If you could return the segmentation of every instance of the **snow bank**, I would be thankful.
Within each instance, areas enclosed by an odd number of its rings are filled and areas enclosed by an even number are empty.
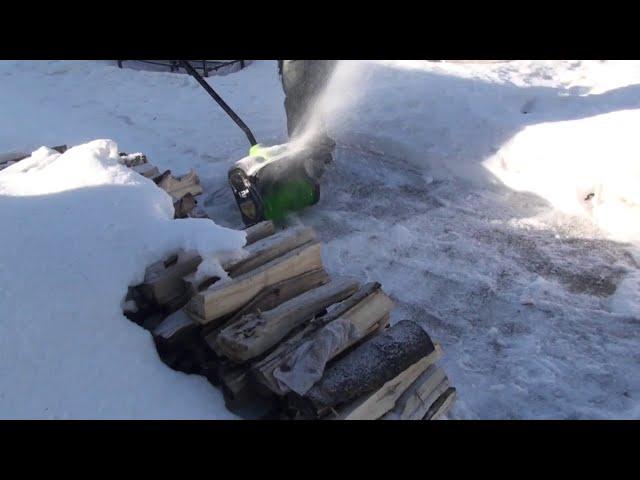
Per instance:
[[[149,333],[122,316],[122,305],[128,286],[141,282],[147,265],[179,249],[196,250],[213,264],[224,256],[239,254],[245,241],[244,232],[223,228],[208,220],[195,219],[173,220],[172,199],[151,181],[119,164],[117,144],[109,140],[98,140],[73,148],[62,154],[43,147],[24,160],[0,171],[0,330],[0,418],[230,418],[220,394],[202,378],[172,371],[159,360]]]
[[[537,124],[526,128],[520,132],[485,163],[488,169],[510,188],[536,193],[547,200],[555,207],[567,213],[588,216],[619,240],[640,242],[640,138],[636,133],[640,118],[640,110],[627,110],[573,121]]]

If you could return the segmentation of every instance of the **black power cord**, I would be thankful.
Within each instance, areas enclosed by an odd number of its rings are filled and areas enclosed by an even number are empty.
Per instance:
[[[180,65],[194,78],[221,107],[243,131],[249,141],[251,146],[258,144],[253,134],[247,125],[242,120],[224,101],[212,88],[189,62],[185,60],[179,60]]]

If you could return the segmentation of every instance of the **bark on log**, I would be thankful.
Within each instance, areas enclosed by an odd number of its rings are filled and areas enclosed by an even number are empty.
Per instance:
[[[176,178],[165,171],[157,182],[158,186],[163,189],[176,200],[178,200],[188,193],[191,193],[195,197],[203,192],[198,175],[191,169],[186,175]]]
[[[304,357],[296,353],[304,346],[305,355],[314,355],[315,345],[323,339],[322,332],[339,319],[349,322],[355,330],[354,337],[326,355],[325,363],[329,361],[343,352],[375,331],[387,325],[390,312],[393,306],[393,301],[380,290],[380,284],[376,282],[362,286],[358,292],[339,304],[329,313],[312,321],[303,331],[282,343],[270,354],[263,360],[255,364],[252,370],[252,377],[278,395],[285,395],[291,389],[275,378],[274,372],[288,372],[295,368],[298,362],[304,362]],[[305,346],[308,342],[312,342],[310,346]]]
[[[151,332],[159,349],[166,350],[171,349],[184,342],[195,338],[199,325],[183,312],[176,312],[168,317]]]
[[[423,372],[436,362],[441,357],[441,350],[440,346],[436,344],[433,352],[419,360],[394,378],[388,381],[380,388],[372,394],[368,394],[342,409],[342,413],[339,416],[340,419],[349,420],[373,420],[378,419],[394,407],[399,398]]]
[[[167,262],[158,262],[149,267],[145,274],[145,282],[138,287],[145,296],[160,305],[164,305],[181,296],[184,292],[184,286],[183,277],[195,271],[202,260],[198,254],[193,252],[179,252],[175,262],[167,266]]]
[[[281,340],[293,329],[309,320],[327,307],[348,297],[357,291],[358,283],[351,279],[339,279],[305,293],[267,312],[249,315],[220,332],[217,339],[218,347],[225,356],[238,363],[242,363],[263,353],[275,345]]]
[[[404,319],[371,340],[359,346],[331,365],[325,372],[322,378],[302,399],[300,406],[308,405],[310,413],[323,414],[329,409],[351,401],[361,396],[375,391],[435,351],[435,347],[429,336],[417,323]],[[290,396],[295,401],[297,396]],[[418,370],[418,375],[424,370]]]
[[[218,354],[223,354],[218,350],[216,339],[220,332],[224,329],[240,320],[243,316],[261,311],[268,311],[289,300],[307,291],[325,284],[329,281],[329,275],[322,269],[312,271],[284,281],[270,287],[262,291],[228,320],[222,324],[206,332],[204,339],[210,347]]]
[[[246,235],[246,245],[249,245],[258,241],[275,233],[275,226],[273,222],[269,220],[261,222],[245,229]]]
[[[192,210],[194,209],[197,203],[194,197],[189,193],[188,193],[180,199],[174,203],[174,218],[187,218]]]
[[[222,317],[239,309],[264,289],[287,279],[315,270],[322,269],[321,243],[315,242],[300,247],[282,256],[271,261],[255,270],[242,275],[222,284],[215,284],[207,290],[194,296],[186,307],[198,319],[204,324],[216,321]]]
[[[444,371],[435,365],[431,365],[428,369],[419,376],[405,391],[397,400],[394,407],[381,418],[384,420],[421,420],[425,415],[431,405],[435,402],[437,398],[449,388],[449,383]]]
[[[448,412],[452,406],[457,396],[456,388],[450,387],[439,397],[429,410],[423,419],[424,420],[436,420]]]

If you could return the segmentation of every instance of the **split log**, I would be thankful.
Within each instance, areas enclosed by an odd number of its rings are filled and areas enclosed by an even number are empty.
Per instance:
[[[399,386],[395,378],[404,373],[403,381],[408,380],[406,386],[410,385],[439,355],[429,336],[419,324],[409,320],[403,320],[367,342],[360,345],[332,364],[325,372],[322,378],[304,396],[290,395],[293,406],[302,412],[304,416],[322,416],[335,407],[345,404],[371,392],[376,392],[354,411],[354,416],[372,406],[372,410],[377,410],[376,404],[380,401],[384,404],[384,397]],[[389,408],[393,407],[396,397]]]
[[[247,380],[247,369],[222,362],[218,368],[218,377],[222,386],[223,393],[225,400],[226,406],[236,406],[243,400],[247,399],[251,392]]]
[[[348,297],[357,291],[359,283],[350,279],[339,279],[307,292],[284,303],[272,310],[266,312],[245,316],[238,322],[221,331],[217,338],[218,347],[225,356],[238,363],[242,363],[263,353],[275,345],[281,340],[293,329],[311,319],[321,311],[327,307]]]
[[[449,411],[453,404],[457,396],[456,388],[450,387],[439,397],[429,410],[423,419],[424,420],[436,420]]]
[[[373,420],[378,419],[394,407],[399,398],[423,372],[435,363],[442,356],[442,351],[439,345],[435,344],[432,352],[415,363],[394,378],[388,381],[380,388],[372,394],[357,400],[352,404],[342,410],[339,418],[345,420]]]
[[[275,233],[275,226],[273,222],[269,220],[270,221],[263,221],[245,229],[246,235],[246,245],[249,245],[258,241]]]
[[[163,189],[176,200],[181,198],[188,193],[194,196],[200,195],[203,191],[200,185],[200,181],[195,171],[191,170],[185,175],[177,178],[172,176],[170,172],[164,172],[157,182],[158,186]]]
[[[198,254],[193,252],[179,252],[178,256],[173,256],[172,261],[162,262],[158,262],[149,267],[146,272],[144,283],[137,287],[145,296],[160,305],[164,305],[181,296],[184,292],[184,286],[183,277],[195,271],[202,260]]]
[[[292,371],[296,371],[299,377],[309,365],[307,358],[312,357],[314,368],[305,374],[311,377],[306,383],[309,387],[322,376],[326,364],[353,345],[387,325],[390,312],[394,304],[392,300],[381,291],[379,282],[365,284],[358,292],[339,304],[329,313],[312,321],[304,330],[281,344],[262,361],[256,363],[252,370],[252,377],[278,395],[284,395],[291,390],[282,380],[278,380],[275,376],[282,378]],[[342,343],[336,342],[336,336],[332,334],[332,324],[339,321],[348,325],[353,329],[350,335],[344,339]],[[326,349],[328,335],[330,339],[332,348]]]
[[[304,245],[284,255],[269,262],[255,270],[242,275],[224,283],[214,285],[204,292],[195,295],[187,305],[190,314],[203,324],[207,324],[237,310],[247,303],[262,290],[289,278],[322,268],[321,245],[318,241],[310,244]]]
[[[278,257],[296,248],[306,244],[316,239],[316,234],[313,228],[309,227],[299,227],[288,229],[260,240],[245,247],[249,255],[245,258],[224,264],[223,267],[232,278],[236,277],[253,270]]]
[[[174,202],[174,218],[184,218],[188,217],[190,212],[195,208],[197,203],[194,197],[189,193],[188,193],[180,199]]]
[[[273,309],[279,305],[312,289],[325,284],[329,281],[329,275],[322,269],[318,269],[286,280],[270,287],[261,292],[252,300],[235,314],[227,321],[213,329],[209,329],[204,338],[207,343],[217,354],[223,355],[218,349],[216,340],[218,335],[221,331],[229,326],[234,324],[246,315],[260,311],[265,311]]]
[[[169,316],[152,331],[153,337],[159,350],[166,350],[173,349],[180,344],[195,338],[199,325],[183,312],[179,311]]]
[[[130,168],[143,176],[147,178],[154,178],[160,174],[159,169],[155,166],[149,163],[141,163],[143,164],[133,166]]]
[[[425,415],[431,406],[450,386],[448,380],[444,371],[435,365],[431,365],[428,369],[419,376],[413,384],[409,386],[396,402],[394,407],[381,418],[384,420],[421,420]]]
[[[211,369],[211,365],[216,359],[201,339],[199,332],[199,325],[182,312],[178,311],[168,317],[152,331],[154,341],[161,360],[171,368],[185,373],[207,375]]]

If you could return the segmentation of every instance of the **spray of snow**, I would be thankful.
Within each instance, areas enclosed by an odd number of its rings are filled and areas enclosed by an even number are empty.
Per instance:
[[[359,92],[363,92],[362,62],[343,60],[337,62],[323,89],[312,104],[308,106],[303,122],[304,130],[295,133],[294,138],[290,141],[292,151],[303,148],[314,142],[320,134],[328,128],[337,128],[344,114],[350,110],[360,97]]]
[[[245,233],[221,227],[209,220],[197,219],[174,220],[171,198],[151,181],[118,163],[118,146],[111,140],[98,140],[69,149],[63,154],[41,147],[30,157],[0,172],[0,325],[0,418],[229,418],[220,394],[202,377],[188,376],[171,370],[159,361],[150,334],[123,317],[121,309],[129,286],[142,282],[146,266],[180,249],[197,251],[213,265],[219,265],[219,259],[241,249],[245,241]]]

